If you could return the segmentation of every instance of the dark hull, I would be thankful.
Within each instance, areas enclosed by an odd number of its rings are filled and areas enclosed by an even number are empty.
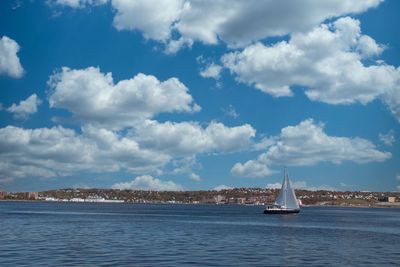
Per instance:
[[[265,211],[264,209],[264,214],[288,214],[299,213],[300,211],[299,209],[289,210],[285,210],[281,209],[283,210],[275,209],[266,209]]]

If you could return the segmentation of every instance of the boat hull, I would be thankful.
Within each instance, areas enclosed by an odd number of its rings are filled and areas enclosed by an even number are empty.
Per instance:
[[[266,209],[265,211],[264,209],[264,214],[295,214],[300,212],[300,209]]]

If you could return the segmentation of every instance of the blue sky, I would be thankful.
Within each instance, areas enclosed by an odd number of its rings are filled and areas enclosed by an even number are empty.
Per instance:
[[[400,68],[399,1],[322,1],[316,4],[311,1],[188,1],[50,0],[46,1],[1,1],[0,13],[0,188],[9,191],[35,191],[72,187],[121,188],[162,190],[192,190],[237,187],[279,187],[284,166],[288,167],[291,179],[297,188],[314,189],[392,191],[400,191]]]

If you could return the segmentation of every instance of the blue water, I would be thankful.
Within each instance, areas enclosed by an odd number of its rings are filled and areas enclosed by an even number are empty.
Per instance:
[[[262,207],[197,205],[154,205],[75,203],[0,202],[0,266],[99,266],[103,265],[124,266],[249,266],[303,266],[307,265],[332,266],[400,265],[400,209],[378,209],[311,207],[303,208],[299,215],[264,215]]]

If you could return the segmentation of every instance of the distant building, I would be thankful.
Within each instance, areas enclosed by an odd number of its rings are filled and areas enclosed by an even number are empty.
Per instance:
[[[388,197],[382,196],[384,197],[380,197],[379,196],[378,201],[383,202],[388,202]]]
[[[246,198],[229,198],[227,202],[228,204],[232,204],[241,205],[245,204],[246,200]]]
[[[241,205],[245,204],[246,200],[246,198],[237,198],[236,203],[240,205]]]
[[[7,196],[7,192],[2,190],[0,190],[0,199],[4,199],[5,196]]]
[[[220,203],[225,202],[226,197],[222,195],[218,195],[214,197],[214,199],[216,203]]]
[[[388,202],[390,203],[394,203],[396,201],[396,197],[388,197]]]
[[[35,201],[38,197],[38,193],[36,192],[26,192],[26,198],[29,199],[35,199]]]

